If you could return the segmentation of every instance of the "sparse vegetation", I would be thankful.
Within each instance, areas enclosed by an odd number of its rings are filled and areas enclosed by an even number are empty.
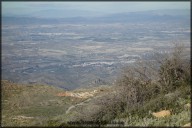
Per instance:
[[[121,76],[117,81],[115,86],[107,87],[99,87],[91,89],[84,89],[74,90],[72,94],[80,94],[87,91],[91,92],[98,91],[93,96],[84,98],[61,96],[57,96],[65,90],[53,87],[41,85],[17,85],[7,81],[2,81],[2,126],[73,126],[69,123],[70,121],[79,122],[79,124],[74,126],[90,126],[87,124],[82,125],[80,124],[87,121],[98,122],[106,122],[101,126],[110,126],[110,122],[117,121],[124,122],[124,126],[182,126],[190,122],[190,108],[185,106],[190,103],[190,95],[191,97],[190,86],[191,79],[190,74],[190,60],[182,55],[183,48],[177,45],[175,49],[170,55],[156,55],[155,61],[147,62],[142,62],[140,61],[133,66],[125,68],[125,69]],[[158,119],[152,115],[153,112],[157,112],[163,110],[170,110],[170,115],[163,118]],[[71,106],[75,106],[69,113],[65,113]],[[157,58],[157,56],[161,56],[161,58]]]

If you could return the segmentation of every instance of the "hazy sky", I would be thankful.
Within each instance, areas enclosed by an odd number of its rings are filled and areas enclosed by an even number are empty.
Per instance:
[[[190,2],[2,2],[2,12],[3,14],[10,13],[16,14],[19,13],[29,13],[41,10],[55,9],[59,9],[64,10],[64,9],[75,10],[84,10],[101,12],[110,13],[126,12],[135,11],[155,10],[160,9],[190,9]]]

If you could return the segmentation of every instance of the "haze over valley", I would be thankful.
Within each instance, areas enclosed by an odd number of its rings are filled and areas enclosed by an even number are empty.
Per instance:
[[[173,43],[183,42],[188,50],[190,45],[190,28],[187,14],[183,10],[177,15],[172,15],[171,11],[166,15],[159,15],[160,10],[156,11],[149,11],[130,13],[112,14],[100,17],[94,17],[87,19],[85,17],[63,18],[50,18],[48,19],[32,17],[2,17],[2,79],[6,79],[20,83],[38,83],[51,85],[61,87],[69,90],[81,87],[96,86],[105,84],[112,85],[123,67],[133,64],[135,61],[144,59],[150,60],[152,55],[157,52],[162,53],[169,53],[173,47]],[[166,13],[163,10],[162,13]]]

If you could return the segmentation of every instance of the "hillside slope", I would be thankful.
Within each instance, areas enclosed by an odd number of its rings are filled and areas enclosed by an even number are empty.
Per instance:
[[[182,126],[190,122],[190,90],[189,86],[179,88],[172,92],[165,95],[160,95],[151,100],[146,104],[141,107],[137,107],[131,111],[123,112],[119,111],[118,115],[113,115],[110,110],[114,109],[118,105],[112,106],[117,101],[113,101],[114,96],[117,96],[119,87],[115,86],[104,86],[86,89],[80,89],[72,91],[66,91],[62,89],[50,86],[40,85],[19,85],[2,79],[2,126],[65,126],[69,126],[68,122],[84,120],[85,121],[100,119],[107,122],[106,126],[111,126],[111,122],[123,122],[125,126]],[[167,117],[161,118],[154,117],[150,111],[155,112],[160,111],[166,108],[167,110],[171,110],[171,115]]]
[[[86,99],[91,100],[91,96],[92,97],[96,95],[100,95],[101,93],[105,93],[104,90],[109,87],[100,87],[96,89],[97,88],[87,89],[81,89],[70,91],[66,91],[60,88],[52,87],[54,86],[42,85],[24,85],[13,83],[9,81],[5,80],[1,80],[2,90],[2,100],[1,98],[2,106],[2,126],[48,126],[52,125],[52,119],[61,115],[68,113],[67,110],[71,112],[70,107],[80,104],[82,104]],[[64,121],[60,118],[61,123]],[[100,90],[99,88],[104,88]]]

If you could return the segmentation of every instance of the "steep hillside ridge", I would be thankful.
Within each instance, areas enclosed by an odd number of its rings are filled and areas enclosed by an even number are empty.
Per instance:
[[[101,95],[106,93],[109,90],[107,86],[94,88],[84,89],[78,89],[71,91],[67,91],[61,88],[45,85],[30,84],[26,85],[17,84],[6,80],[2,80],[1,82],[2,92],[2,126],[49,126],[49,121],[60,115],[66,114],[67,113],[68,114],[71,109],[74,108],[79,105],[86,104],[86,101],[90,101],[94,97],[97,95]]]

